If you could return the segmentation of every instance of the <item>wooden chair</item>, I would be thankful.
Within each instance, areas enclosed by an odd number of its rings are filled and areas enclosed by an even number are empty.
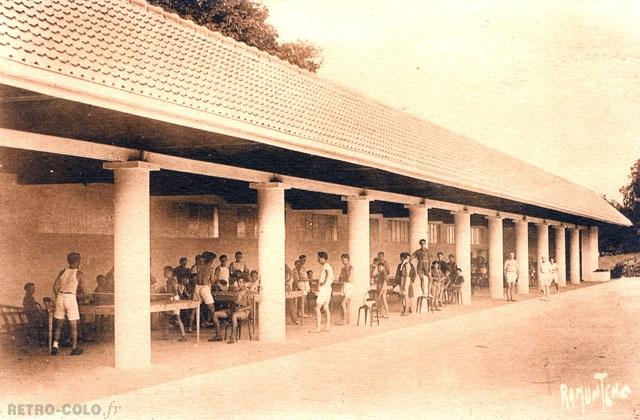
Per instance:
[[[375,310],[377,324],[379,325],[379,308],[377,303],[378,289],[371,289],[363,296],[363,304],[359,307],[358,311],[358,315],[357,326],[359,326],[361,311],[364,310],[364,323],[366,326],[367,320],[367,316],[370,315],[370,327],[373,323],[373,315]]]
[[[422,295],[417,298],[416,312],[421,314],[422,310],[422,306],[425,299],[427,302],[427,306],[428,312],[434,312],[433,299],[433,297],[425,295]]]

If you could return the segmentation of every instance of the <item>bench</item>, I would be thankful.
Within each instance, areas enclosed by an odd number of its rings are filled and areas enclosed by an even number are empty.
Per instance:
[[[0,333],[9,333],[13,334],[22,331],[26,331],[28,324],[27,314],[22,307],[6,305],[0,305]]]

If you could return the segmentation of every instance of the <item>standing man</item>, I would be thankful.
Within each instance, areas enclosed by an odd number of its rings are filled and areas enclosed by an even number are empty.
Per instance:
[[[517,260],[515,258],[515,253],[511,252],[508,259],[504,262],[504,275],[507,285],[506,289],[507,301],[515,301],[513,298],[513,293],[517,280],[519,276],[519,269]]]
[[[196,278],[196,283],[194,291],[193,299],[205,304],[208,308],[212,316],[214,312],[214,302],[211,289],[214,279],[214,273],[213,262],[217,256],[213,253],[205,250],[202,255],[201,265],[199,266]],[[210,339],[210,341],[222,341],[221,336],[220,339]],[[216,337],[219,337],[219,331],[216,329]]]
[[[340,272],[339,281],[342,285],[342,295],[343,293],[341,304],[341,318],[337,325],[342,325],[349,324],[350,320],[350,306],[353,292],[352,273],[352,267],[350,264],[350,258],[348,254],[341,254],[341,261],[343,265]]]
[[[411,261],[411,254],[404,252],[400,254],[401,263],[398,266],[396,272],[396,279],[399,281],[402,301],[403,305],[403,310],[400,316],[406,316],[412,313],[412,309],[414,293],[414,288],[413,283],[415,280],[416,274],[416,270]]]
[[[548,300],[550,292],[551,275],[551,264],[546,260],[545,256],[541,256],[541,260],[539,269],[539,273],[541,282],[541,286],[546,300]]]
[[[428,292],[429,296],[433,296],[429,279],[429,271],[431,263],[431,257],[430,252],[427,246],[427,241],[424,239],[420,239],[419,243],[420,247],[418,250],[414,251],[411,257],[417,260],[415,269],[420,279],[421,293],[424,297]]]
[[[334,280],[334,276],[332,268],[328,261],[328,255],[325,251],[318,252],[318,262],[321,266],[321,269],[319,277],[319,289],[315,307],[316,317],[316,328],[309,332],[314,332],[329,331],[330,319],[330,313],[329,304],[332,292],[332,284]],[[320,327],[322,319],[322,311],[323,307],[326,315],[326,326],[323,330]]]
[[[191,273],[191,268],[187,267],[188,259],[185,257],[181,257],[179,260],[179,265],[174,269],[173,274],[178,281],[184,283],[189,277]]]
[[[381,263],[384,265],[387,276],[390,275],[390,270],[388,261],[385,259],[385,255],[384,252],[381,251],[377,253],[378,265]],[[378,267],[377,264],[375,268],[377,271]]]
[[[53,355],[58,354],[59,348],[59,343],[62,325],[66,316],[69,321],[71,328],[71,334],[72,348],[71,355],[80,355],[84,352],[78,347],[78,321],[80,318],[76,294],[80,294],[84,293],[84,287],[82,274],[79,270],[81,257],[79,253],[73,252],[67,255],[68,267],[59,273],[53,285],[53,290],[55,298],[55,309],[54,314],[55,328],[51,353]]]
[[[550,257],[549,260],[550,260],[551,274],[551,283],[554,283],[556,288],[557,293],[559,293],[558,274],[559,270],[558,266],[553,257]]]

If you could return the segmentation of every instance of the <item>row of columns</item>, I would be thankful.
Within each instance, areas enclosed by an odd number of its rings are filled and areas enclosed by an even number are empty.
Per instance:
[[[150,222],[149,189],[150,171],[158,169],[146,162],[105,162],[104,168],[114,170],[114,273],[116,280],[114,289],[115,345],[115,367],[127,369],[146,367],[151,363],[150,307]],[[262,290],[259,329],[261,340],[276,342],[285,341],[286,331],[284,276],[285,246],[285,185],[277,182],[250,184],[257,194],[259,232],[258,237],[258,267],[261,274]],[[343,197],[348,207],[348,252],[351,258],[354,292],[354,296],[363,296],[369,287],[370,244],[369,239],[370,200],[365,196]],[[466,280],[461,291],[463,304],[469,304],[471,300],[471,234],[470,211],[454,211],[455,252],[457,264]],[[489,281],[491,298],[503,299],[503,219],[497,215],[488,217],[489,231]],[[428,239],[428,205],[407,205],[409,212],[409,252],[418,248],[420,239]],[[588,273],[597,266],[597,229],[592,228],[582,238],[582,258],[583,278],[588,279]],[[521,272],[528,273],[528,224],[526,220],[516,220],[516,254]],[[571,227],[571,283],[580,283],[579,231]],[[562,276],[558,278],[562,286],[565,282],[564,226],[556,226],[556,258]],[[548,224],[538,224],[538,258],[542,255],[549,256]],[[520,281],[518,287],[518,293],[528,293],[528,281]],[[358,305],[351,305],[352,319],[356,318]]]
[[[598,268],[598,227],[591,227],[583,230],[583,236],[580,235],[580,229],[576,227],[569,227],[570,233],[570,284],[580,284],[580,280],[587,281],[591,279],[590,273]],[[488,258],[489,262],[489,285],[491,297],[497,299],[503,298],[502,264],[503,252],[502,218],[498,216],[488,216],[489,244]],[[554,257],[558,267],[558,286],[563,287],[567,285],[566,268],[566,231],[567,227],[561,224],[549,224],[545,222],[536,224],[537,241],[536,246],[536,262],[539,263],[542,256],[549,260],[549,225],[555,229],[555,253]],[[520,273],[527,273],[527,280],[529,271],[528,222],[524,220],[515,220],[516,232],[516,240],[515,251]],[[528,281],[519,281],[518,286],[518,294],[529,294]],[[541,276],[538,269],[537,274]]]

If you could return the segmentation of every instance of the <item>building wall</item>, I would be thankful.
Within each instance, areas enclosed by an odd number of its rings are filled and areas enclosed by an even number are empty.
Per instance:
[[[0,281],[4,292],[0,300],[1,304],[21,305],[24,283],[30,281],[36,284],[36,299],[41,302],[43,296],[52,296],[51,285],[58,272],[66,266],[66,255],[73,250],[81,253],[83,270],[89,290],[94,290],[96,275],[108,272],[113,264],[113,184],[101,184],[17,185],[12,174],[0,174],[0,252],[5,268],[0,271]],[[238,238],[238,215],[255,213],[255,206],[239,206],[229,205],[219,199],[209,197],[210,204],[192,203],[195,199],[184,197],[151,197],[151,273],[161,282],[164,265],[176,266],[181,256],[186,256],[192,265],[195,255],[209,249],[218,255],[227,254],[231,261],[236,250],[243,251],[247,264],[252,268],[257,268],[257,240],[253,226],[245,226],[246,238]],[[318,272],[317,251],[326,250],[336,273],[340,266],[339,255],[347,251],[347,216],[339,210],[309,211],[297,211],[286,209],[286,260],[291,266],[300,253],[308,256],[307,268]],[[372,214],[372,226],[377,225],[378,236],[372,229],[371,248],[372,259],[381,250],[394,267],[401,251],[410,251],[408,243],[390,241],[390,220],[407,223],[407,219],[386,219],[380,215]],[[454,253],[454,244],[446,241],[447,225],[432,221],[439,233],[437,242],[429,245],[433,253],[441,251],[447,255]],[[314,215],[335,220],[336,225],[332,232],[314,231],[321,236],[315,237],[309,225],[319,220]],[[486,252],[486,227],[480,227],[479,243],[471,247],[475,256],[480,249]],[[217,232],[213,227],[210,210],[217,207]]]

